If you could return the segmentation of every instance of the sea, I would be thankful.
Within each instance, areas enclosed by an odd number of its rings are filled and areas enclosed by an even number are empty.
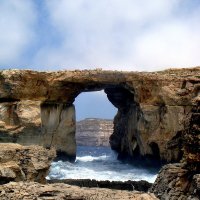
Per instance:
[[[47,179],[93,179],[98,180],[121,181],[126,181],[130,180],[134,181],[145,180],[151,183],[153,183],[157,177],[158,169],[141,167],[133,163],[129,163],[121,161],[117,159],[117,153],[113,152],[110,147],[97,147],[81,146],[77,146],[77,153],[76,162],[72,163],[65,161],[57,161],[52,163],[50,169],[49,176],[48,174]]]

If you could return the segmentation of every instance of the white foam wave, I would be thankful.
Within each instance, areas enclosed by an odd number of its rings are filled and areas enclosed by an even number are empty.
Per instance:
[[[154,182],[156,178],[156,172],[151,172],[144,168],[136,167],[132,165],[123,163],[118,160],[117,159],[116,155],[111,152],[105,152],[105,153],[100,150],[96,148],[92,149],[90,148],[88,151],[90,154],[86,154],[78,155],[75,163],[71,163],[66,161],[62,161],[54,162],[51,165],[50,172],[47,178],[48,179],[91,179],[102,180],[119,181],[136,180],[134,181],[142,180],[146,180],[150,182]],[[91,152],[94,153],[92,156]],[[100,152],[98,156],[98,151]],[[86,149],[87,150],[87,146]]]
[[[76,161],[89,162],[100,160],[105,160],[109,158],[109,156],[108,156],[105,155],[96,157],[92,156],[86,156],[78,157],[77,156]]]
[[[151,174],[147,172],[141,170],[135,169],[130,169],[130,171],[121,171],[119,174],[119,171],[115,171],[104,168],[103,169],[103,170],[98,169],[98,170],[85,167],[82,167],[74,166],[74,169],[69,170],[65,165],[66,163],[62,166],[55,166],[51,168],[51,172],[47,178],[48,179],[57,179],[55,178],[62,179],[93,179],[100,180],[121,181],[136,180],[134,181],[144,180],[148,181],[152,183],[154,182],[157,176],[158,175]]]

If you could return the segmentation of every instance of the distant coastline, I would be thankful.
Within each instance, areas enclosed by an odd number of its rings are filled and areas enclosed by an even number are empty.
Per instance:
[[[113,120],[109,119],[91,118],[86,118],[86,119],[78,121],[76,124],[76,141],[77,145],[82,146],[110,146],[109,142],[109,138],[110,136],[113,132]]]

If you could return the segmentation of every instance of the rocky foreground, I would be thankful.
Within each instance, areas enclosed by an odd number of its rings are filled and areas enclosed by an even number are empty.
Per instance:
[[[121,182],[123,181],[118,181],[100,180],[102,181],[91,179],[61,179],[53,179],[46,182],[51,183],[63,183],[71,185],[80,186],[78,187],[96,188],[103,188],[119,190],[135,191],[146,192],[151,188],[152,185],[153,184],[143,180],[137,181],[130,181],[132,180]]]
[[[103,189],[91,188],[82,188],[61,183],[57,184],[50,184],[42,185],[38,183],[30,182],[9,182],[11,183],[0,186],[0,199],[4,200],[13,199],[34,200],[32,199],[43,200],[113,200],[111,199],[118,200],[153,200],[157,199],[154,194],[143,193],[135,191],[131,192],[116,190]]]
[[[10,143],[0,143],[0,184],[9,183],[7,182],[14,181],[34,181],[42,183],[45,183],[46,181],[45,177],[48,175],[48,171],[51,163],[52,161],[55,157],[56,156],[55,149],[47,150],[40,146],[34,146],[36,145],[28,146],[23,146],[18,144]]]

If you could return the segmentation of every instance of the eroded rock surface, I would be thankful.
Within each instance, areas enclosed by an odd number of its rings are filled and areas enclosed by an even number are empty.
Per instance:
[[[52,199],[67,200],[109,200],[113,199],[114,200],[128,200],[132,199],[137,200],[156,200],[157,198],[152,194],[137,192],[131,192],[116,190],[103,189],[91,188],[81,188],[76,186],[72,186],[65,184],[60,183],[54,184],[50,184],[42,185],[38,183],[28,182],[23,182],[15,183],[17,182],[13,182],[4,185],[0,185],[0,199],[4,200],[13,199],[24,199],[28,200],[39,199],[48,200]]]
[[[0,103],[0,142],[17,142],[23,144],[23,145],[38,144],[42,143],[41,140],[42,139],[41,134],[41,120],[40,101],[34,101],[26,100],[10,102],[7,100],[5,101]]]
[[[188,124],[188,128],[184,130],[182,134],[179,134],[182,138],[183,158],[180,163],[174,164],[169,164],[163,167],[151,189],[151,192],[155,193],[157,197],[162,200],[169,199],[195,200],[200,199],[200,99],[196,99],[196,104],[191,111],[191,114],[187,117],[186,121]]]
[[[76,123],[76,141],[77,145],[88,146],[110,146],[109,141],[109,139],[111,135],[113,132],[113,121],[111,120],[102,119],[92,118],[88,118],[84,120],[82,120]]]
[[[30,146],[22,146],[18,144],[10,143],[0,143],[0,184],[8,183],[10,181],[36,181],[41,183],[45,183],[46,181],[45,177],[47,176],[51,161],[53,160],[56,155],[54,150],[49,150],[42,148],[44,147],[34,145]]]
[[[186,169],[184,164],[182,163],[178,163],[174,164],[169,164],[164,166],[160,172],[153,186],[150,191],[154,193],[158,198],[162,200],[170,199],[179,200],[177,199],[186,200],[199,200],[200,198],[200,174],[196,174],[192,171],[190,171]]]
[[[121,154],[127,154],[131,156],[151,157],[157,159],[169,162],[174,161],[179,161],[182,157],[183,153],[180,147],[181,143],[175,138],[186,129],[188,125],[185,121],[185,116],[189,116],[195,104],[195,99],[200,98],[200,67],[186,69],[172,69],[159,72],[146,73],[144,72],[125,72],[93,70],[75,71],[45,72],[38,72],[26,70],[6,70],[0,72],[0,137],[1,141],[15,141],[23,144],[26,143],[40,144],[46,146],[55,146],[58,151],[61,151],[75,158],[76,154],[76,146],[74,137],[75,129],[73,105],[74,100],[81,92],[90,91],[105,90],[109,100],[114,106],[118,108],[118,112],[114,120],[114,131],[110,139],[111,147]],[[33,116],[29,117],[31,111],[34,111]],[[52,126],[55,132],[49,131]],[[30,135],[33,136],[30,140]]]

